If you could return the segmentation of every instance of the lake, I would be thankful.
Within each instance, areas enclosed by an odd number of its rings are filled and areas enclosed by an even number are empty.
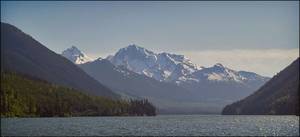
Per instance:
[[[159,136],[173,136],[171,135],[183,136],[202,135],[217,136],[221,135],[226,136],[230,135],[239,136],[243,135],[254,136],[299,136],[299,116],[236,116],[230,115],[226,116],[218,115],[161,115],[153,117],[79,117],[57,118],[1,118],[1,130],[2,136],[7,136],[24,135],[28,136],[32,135],[39,136],[58,136],[69,135],[78,136],[82,135],[86,136],[101,135],[111,136],[114,135],[128,135],[145,136],[150,135]]]

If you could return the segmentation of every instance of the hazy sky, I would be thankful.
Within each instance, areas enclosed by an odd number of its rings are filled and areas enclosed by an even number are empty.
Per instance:
[[[198,2],[185,2],[181,1],[169,2],[154,2],[152,1],[142,2],[99,1],[89,2],[5,2],[1,1],[1,21],[9,23],[16,26],[32,36],[50,49],[58,53],[72,45],[76,46],[93,58],[100,57],[105,57],[109,54],[113,54],[119,49],[133,43],[151,50],[158,52],[167,52],[183,54],[190,58],[192,61],[200,66],[210,66],[218,62],[224,65],[237,70],[246,70],[251,71],[268,76],[272,76],[284,68],[299,56],[299,1],[275,2],[244,1],[226,2],[215,1],[209,2],[202,1]]]

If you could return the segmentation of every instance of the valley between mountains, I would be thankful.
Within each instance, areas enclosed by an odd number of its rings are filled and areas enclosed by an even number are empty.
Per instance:
[[[163,52],[156,53],[140,46],[132,44],[120,49],[113,55],[106,57],[99,57],[94,60],[89,57],[77,47],[72,46],[59,54],[52,51],[27,34],[7,23],[1,23],[1,111],[1,116],[117,116],[137,116],[163,114],[270,114],[299,114],[299,68],[299,58],[273,78],[266,77],[255,73],[241,70],[234,70],[216,62],[214,66],[199,66],[183,55]]]
[[[216,63],[213,67],[200,67],[193,63],[183,55],[172,54],[163,52],[161,53],[156,53],[139,46],[132,44],[117,51],[116,53],[105,58],[100,57],[94,61],[90,58],[77,47],[73,46],[63,51],[61,55],[65,57],[84,70],[86,73],[125,98],[147,98],[157,107],[160,113],[168,113],[189,114],[193,113],[216,114],[221,112],[222,108],[226,105],[243,98],[249,95],[270,79],[252,72],[240,71],[233,70],[224,66],[220,63]]]

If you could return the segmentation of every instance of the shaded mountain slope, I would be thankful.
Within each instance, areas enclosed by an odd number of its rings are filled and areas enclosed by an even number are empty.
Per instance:
[[[202,102],[204,97],[200,96],[195,96],[189,91],[173,83],[161,82],[143,75],[138,74],[127,69],[121,66],[117,67],[115,66],[109,61],[105,59],[97,59],[97,60],[79,65],[81,68],[100,82],[109,87],[118,93],[122,93],[122,95],[126,95],[131,98],[146,98],[158,108],[158,113],[178,114],[205,113],[220,113],[222,107],[213,103],[208,103]]]
[[[98,95],[113,97],[117,97],[118,95],[114,93],[109,89],[102,85],[97,81],[88,75],[77,66],[62,56],[57,54],[50,50],[34,39],[20,30],[13,26],[5,23],[1,23],[1,70],[13,71],[30,75],[40,78],[59,85],[70,87],[77,89],[86,91],[91,94]]]
[[[244,99],[227,106],[223,110],[222,114],[241,114],[248,115],[253,114],[257,115],[264,114],[292,115],[296,114],[299,115],[299,58],[291,64],[274,77],[257,91]]]
[[[1,117],[54,117],[61,116],[59,117],[70,116],[107,116],[150,115],[155,115],[155,108],[149,103],[145,100],[126,101],[124,100],[114,100],[106,97],[98,96],[93,96],[85,94],[80,91],[70,88],[62,87],[34,77],[22,74],[17,73],[5,72],[1,72],[1,88],[0,92],[1,96]]]
[[[133,72],[121,67],[117,67],[112,64],[108,60],[104,59],[99,59],[84,64],[78,65],[91,76],[92,76],[97,80],[105,85],[121,92],[126,93],[130,95],[135,95],[141,97],[151,97],[164,99],[181,101],[186,100],[192,100],[191,94],[186,90],[180,87],[170,83],[160,82],[156,80]]]

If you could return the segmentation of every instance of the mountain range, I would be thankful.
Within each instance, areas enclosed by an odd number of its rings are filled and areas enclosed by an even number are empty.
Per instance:
[[[173,114],[178,113],[200,113],[204,114],[219,113],[223,110],[223,114],[294,114],[298,111],[299,101],[299,58],[285,69],[271,79],[252,72],[233,70],[219,63],[209,67],[199,67],[183,55],[167,53],[156,53],[136,45],[130,45],[124,48],[119,49],[116,53],[105,58],[100,58],[93,60],[75,46],[67,49],[60,54],[58,54],[50,50],[30,36],[13,26],[5,23],[1,23],[1,74],[18,74],[31,77],[49,83],[50,87],[56,88],[60,86],[77,90],[84,93],[93,98],[92,96],[102,96],[116,100],[123,99],[127,100],[134,99],[142,99],[146,98],[158,108],[158,113],[169,113]],[[24,86],[21,81],[19,86]]]
[[[174,82],[179,84],[188,82],[189,83],[205,81],[209,80],[212,81],[232,81],[242,83],[246,83],[250,81],[264,81],[269,78],[258,75],[254,73],[242,71],[236,71],[226,68],[222,64],[218,63],[212,67],[199,67],[191,62],[192,61],[182,55],[173,54],[162,52],[164,53],[155,53],[146,49],[133,44],[121,49],[113,56],[109,56],[107,59],[111,61],[115,66],[125,66],[129,70],[155,79],[159,81]]]
[[[131,97],[142,97],[147,98],[155,104],[160,106],[161,110],[172,111],[174,110],[184,112],[188,112],[198,110],[202,112],[207,110],[207,108],[212,108],[214,112],[220,112],[222,108],[227,104],[242,98],[250,94],[266,82],[270,78],[261,76],[253,72],[237,71],[230,69],[218,63],[211,67],[199,67],[191,62],[192,61],[182,55],[179,55],[167,53],[155,53],[144,48],[134,45],[130,45],[117,51],[115,55],[111,55],[104,59],[100,58],[84,63],[77,63],[74,58],[79,57],[75,54],[73,57],[70,53],[75,53],[69,49],[72,49],[78,51],[78,48],[72,47],[62,52],[62,56],[64,56],[82,68],[84,71],[97,80],[120,94]],[[80,51],[83,56],[81,57],[88,57]],[[65,52],[68,52],[68,56],[66,56]]]

